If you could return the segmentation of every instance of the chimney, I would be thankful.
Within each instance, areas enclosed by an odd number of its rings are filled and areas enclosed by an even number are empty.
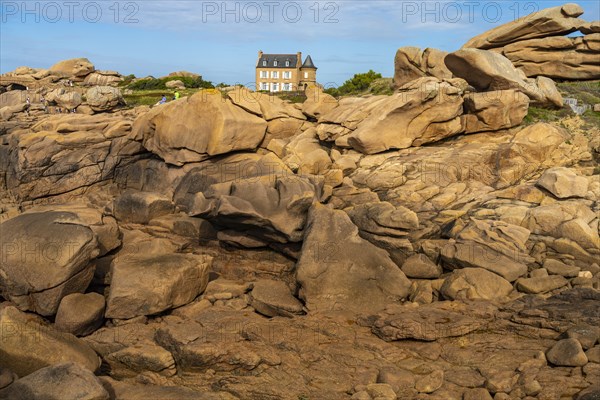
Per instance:
[[[301,68],[300,67],[302,64],[302,54],[301,52],[297,52],[297,68]]]
[[[260,49],[258,52],[258,58],[260,59],[262,57],[263,53],[262,49],[261,51]]]

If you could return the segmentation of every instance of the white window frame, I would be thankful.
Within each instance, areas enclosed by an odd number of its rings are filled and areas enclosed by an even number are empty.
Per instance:
[[[277,67],[278,66],[278,62],[276,59],[274,62],[274,67]]]
[[[285,65],[287,67],[291,66],[290,65],[290,61],[288,60],[286,60]]]
[[[283,86],[283,91],[290,91],[292,90],[291,85],[291,83],[284,83]]]
[[[280,78],[279,77],[279,72],[277,71],[272,71],[271,74],[271,78],[276,79]]]
[[[291,71],[284,71],[283,74],[283,78],[286,79],[291,79]]]
[[[263,60],[262,64],[263,66],[267,66],[267,61],[265,60]]]
[[[307,79],[308,77],[308,72],[304,72],[304,79]]]
[[[264,78],[262,79],[268,78],[268,71],[260,71],[260,78]]]
[[[278,92],[279,90],[279,83],[272,83],[271,90],[273,92]]]
[[[262,82],[261,85],[261,89],[259,90],[265,90],[265,91],[269,90],[269,84],[265,82]]]

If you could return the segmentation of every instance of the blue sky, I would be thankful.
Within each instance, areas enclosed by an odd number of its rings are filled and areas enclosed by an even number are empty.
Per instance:
[[[393,62],[396,49],[403,46],[432,47],[450,51],[460,48],[469,38],[538,9],[565,4],[558,1],[329,1],[281,1],[277,0],[237,1],[89,1],[85,0],[45,1],[0,0],[0,72],[4,73],[23,65],[46,69],[59,60],[87,56],[99,70],[116,70],[123,74],[163,76],[173,71],[186,70],[198,73],[215,82],[252,84],[258,49],[268,53],[309,53],[318,68],[318,81],[326,85],[339,85],[354,74],[372,69],[386,76],[393,76]],[[600,1],[578,1],[585,11],[583,18],[589,21],[600,19]]]

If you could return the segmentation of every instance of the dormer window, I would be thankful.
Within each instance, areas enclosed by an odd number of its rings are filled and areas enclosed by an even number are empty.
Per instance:
[[[277,67],[278,65],[278,61],[275,60],[273,65],[275,66],[273,67]]]
[[[289,60],[286,60],[285,65],[287,67],[291,66],[290,65],[290,64]]]
[[[262,64],[263,66],[267,66],[267,61],[265,60],[263,60]]]

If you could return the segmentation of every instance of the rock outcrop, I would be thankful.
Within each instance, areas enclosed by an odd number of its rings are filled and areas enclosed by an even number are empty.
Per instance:
[[[448,79],[452,78],[452,74],[444,64],[444,58],[449,53],[432,48],[421,49],[416,47],[402,47],[397,50],[394,63],[395,64],[394,85],[398,88],[414,80],[424,77],[435,77],[439,79]]]
[[[404,274],[384,250],[380,249],[359,237],[357,228],[344,212],[330,209],[320,205],[314,205],[310,213],[300,259],[297,264],[297,278],[300,285],[300,297],[305,300],[307,308],[311,311],[335,310],[376,311],[385,307],[386,302],[407,298],[410,282]]]
[[[468,41],[462,48],[488,49],[500,53],[506,57],[529,77],[543,76],[563,80],[590,80],[600,78],[600,67],[597,62],[600,52],[600,31],[597,27],[597,22],[589,23],[577,17],[583,14],[583,9],[579,5],[570,3],[561,6],[544,9],[488,31]],[[570,37],[564,36],[578,30],[585,36]]]
[[[510,60],[501,54],[492,51],[467,48],[448,54],[445,59],[446,65],[454,75],[464,79],[478,90],[485,92],[510,89],[517,89],[525,94],[533,101],[543,105],[548,105],[556,107],[562,107],[562,102],[558,103],[553,94],[555,90],[540,89],[534,80],[529,80],[522,71],[515,68]]]
[[[111,110],[120,105],[125,103],[119,88],[108,86],[95,86],[86,91],[86,103],[90,106],[93,111],[104,111]]]
[[[82,292],[88,287],[94,273],[94,265],[92,261],[100,254],[97,235],[73,212],[50,212],[33,212],[17,216],[1,224],[3,257],[0,266],[1,277],[0,286],[3,296],[11,300],[23,310],[31,310],[43,315],[55,315],[62,298],[71,293]]]
[[[133,133],[137,140],[141,141],[148,150],[156,154],[169,163],[175,165],[201,161],[213,156],[241,150],[252,150],[258,147],[264,137],[267,124],[263,119],[249,113],[229,100],[222,98],[220,92],[206,90],[186,98],[157,107],[148,113],[141,116],[134,122]]]
[[[555,79],[570,80],[591,80],[600,78],[600,67],[597,62],[600,52],[600,32],[578,37],[548,37],[521,41],[507,45],[501,49],[502,54],[529,77],[544,76]]]
[[[576,31],[585,21],[578,18],[585,12],[578,4],[569,3],[561,6],[544,9],[495,28],[479,35],[473,38],[466,43],[462,48],[471,48],[488,49],[501,47],[508,44],[524,40],[539,38],[543,37],[565,35]]]
[[[6,176],[7,187],[21,200],[32,200],[59,195],[74,196],[85,191],[93,185],[108,181],[114,177],[116,166],[122,167],[139,158],[144,149],[140,144],[128,137],[131,130],[131,120],[120,116],[97,115],[93,116],[71,115],[57,115],[45,119],[33,125],[30,130],[17,131],[0,139],[5,145],[0,147],[1,158],[0,169]]]
[[[61,61],[50,67],[50,72],[53,73],[58,74],[65,77],[69,77],[74,79],[83,80],[83,78],[93,72],[94,72],[95,68],[93,64],[86,58],[75,58],[77,59],[72,59]]]
[[[460,94],[460,89],[446,82],[442,82],[435,78],[420,78],[400,88],[400,92],[390,96],[378,96],[341,105],[319,118],[320,125],[317,129],[320,138],[329,141],[334,141],[337,146],[350,147],[365,154],[373,154],[392,149],[399,149],[431,143],[460,133],[463,129],[460,118],[463,100]]]
[[[590,86],[557,84],[542,74],[530,79],[502,54],[526,42],[551,40],[576,27],[590,38],[599,33],[596,25],[578,21],[579,7],[569,4],[511,23],[476,40],[478,47],[447,54],[429,49],[401,48],[396,56],[397,90],[391,95],[333,98],[314,86],[302,105],[240,87],[199,91],[194,95],[152,107],[120,107],[118,90],[90,89],[99,96],[82,96],[76,112],[105,114],[48,116],[39,102],[43,94],[51,98],[48,107],[74,107],[84,85],[116,81],[121,75],[68,61],[56,72],[23,67],[0,77],[1,94],[0,163],[0,398],[163,399],[493,399],[586,399],[597,395],[600,360],[599,325],[600,254],[598,157],[600,144],[592,110],[580,116],[544,109],[562,105],[561,90],[592,99]],[[583,62],[580,70],[594,71]]]

